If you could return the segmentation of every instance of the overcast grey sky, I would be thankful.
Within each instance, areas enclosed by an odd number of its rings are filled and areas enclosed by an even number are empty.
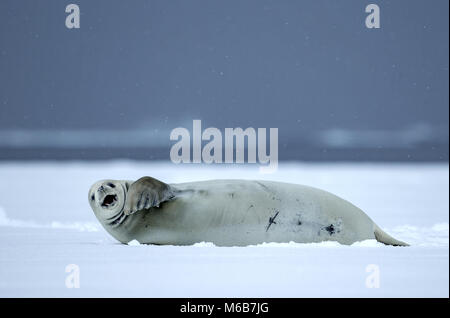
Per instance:
[[[317,0],[297,1],[238,0],[224,1],[195,0],[187,1],[71,1],[81,8],[81,28],[69,30],[65,25],[65,7],[70,1],[19,1],[1,0],[0,8],[0,130],[21,129],[125,129],[136,128],[169,130],[181,125],[192,125],[192,119],[202,119],[205,125],[220,127],[279,127],[281,141],[287,135],[307,135],[311,132],[337,128],[363,130],[395,130],[423,124],[448,130],[449,93],[448,52],[448,0],[344,1]],[[365,6],[370,3],[379,4],[381,11],[381,29],[365,28]]]

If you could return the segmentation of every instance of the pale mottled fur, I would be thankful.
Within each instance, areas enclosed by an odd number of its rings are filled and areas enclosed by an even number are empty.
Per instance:
[[[395,240],[383,231],[361,210],[347,201],[323,190],[301,185],[267,181],[231,180],[216,180],[166,185],[155,179],[146,177],[135,182],[127,181],[104,180],[94,184],[89,193],[91,206],[100,222],[111,235],[124,244],[136,238],[140,243],[159,244],[188,245],[204,241],[213,243],[219,246],[243,246],[268,242],[294,242],[305,243],[327,241],[336,241],[343,244],[348,244],[367,239],[375,239],[388,245],[408,245],[403,242]],[[117,195],[117,200],[111,207],[101,207],[106,187],[112,195]],[[145,202],[154,201],[153,207],[146,209],[139,209]],[[108,188],[108,184],[114,184],[114,188]],[[93,193],[96,198],[92,200]]]

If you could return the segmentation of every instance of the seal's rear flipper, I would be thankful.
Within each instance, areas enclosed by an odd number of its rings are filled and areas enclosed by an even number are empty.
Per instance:
[[[374,231],[375,237],[377,241],[387,245],[400,246],[408,246],[410,245],[406,243],[395,239],[381,229],[375,224],[375,229]]]
[[[169,185],[151,177],[143,177],[132,183],[128,190],[125,203],[124,212],[127,216],[141,210],[148,209],[154,207],[158,207],[161,203],[169,200],[175,198],[174,192]]]

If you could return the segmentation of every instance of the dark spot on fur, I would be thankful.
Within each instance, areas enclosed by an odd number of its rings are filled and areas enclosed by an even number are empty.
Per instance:
[[[91,200],[94,201],[95,200],[95,196],[94,193],[91,197]]]
[[[333,224],[328,225],[330,226],[325,227],[325,230],[331,235],[335,234],[335,229]]]
[[[302,225],[302,222],[299,220],[298,219],[297,225]]]

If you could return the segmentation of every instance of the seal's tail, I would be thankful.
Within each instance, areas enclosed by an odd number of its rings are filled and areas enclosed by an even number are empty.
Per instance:
[[[400,246],[408,246],[410,245],[406,243],[395,239],[385,232],[375,224],[375,229],[374,231],[375,237],[377,241],[387,245]]]

